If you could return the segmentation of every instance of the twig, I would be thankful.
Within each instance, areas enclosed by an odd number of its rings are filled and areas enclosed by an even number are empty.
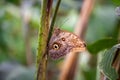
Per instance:
[[[48,42],[50,40],[54,26],[57,14],[57,12],[58,12],[61,1],[62,0],[58,0],[56,6],[55,10],[51,23],[49,33]]]
[[[77,34],[83,41],[85,33],[87,27],[87,23],[89,19],[89,17],[92,11],[94,4],[94,0],[84,0],[84,1],[81,12],[80,16],[81,16],[78,21],[76,25],[75,32],[74,30],[75,34]],[[58,80],[73,80],[74,78],[75,71],[76,67],[79,54],[77,53],[70,53],[66,58],[66,59],[63,66],[60,76],[60,79]]]
[[[29,66],[33,63],[33,59],[31,51],[30,40],[30,30],[29,26],[30,18],[31,16],[29,15],[31,15],[29,9],[32,5],[32,2],[30,1],[22,1],[21,6],[21,16],[23,20],[22,21],[23,32],[25,32],[23,34],[25,42],[25,46],[26,56],[26,61],[28,66]]]

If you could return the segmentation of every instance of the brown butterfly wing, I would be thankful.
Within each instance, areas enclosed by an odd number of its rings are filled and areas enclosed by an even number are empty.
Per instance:
[[[52,59],[58,59],[65,56],[66,54],[72,51],[76,51],[74,52],[79,51],[81,51],[85,49],[85,45],[84,42],[81,41],[78,37],[77,35],[76,37],[76,35],[66,31],[61,30],[58,28],[57,27],[54,31],[49,43],[49,54]]]

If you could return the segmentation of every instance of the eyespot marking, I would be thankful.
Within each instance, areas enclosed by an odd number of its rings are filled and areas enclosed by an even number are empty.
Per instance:
[[[52,49],[58,50],[60,48],[60,44],[56,43],[54,43],[52,47],[54,48]]]
[[[65,38],[63,36],[62,41],[65,41]]]

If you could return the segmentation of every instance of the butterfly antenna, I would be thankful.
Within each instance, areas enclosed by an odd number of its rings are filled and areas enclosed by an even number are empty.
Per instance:
[[[65,19],[59,27],[60,28],[62,28],[63,24],[64,24],[70,19],[68,18],[66,19]]]

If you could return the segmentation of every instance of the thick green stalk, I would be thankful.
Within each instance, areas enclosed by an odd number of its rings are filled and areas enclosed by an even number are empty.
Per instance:
[[[46,24],[46,12],[47,4],[47,0],[43,0],[42,7],[42,11],[41,9],[42,13],[41,11],[40,23],[39,30],[38,42],[38,46],[37,59],[37,66],[39,64],[39,60],[42,58],[42,54],[45,52],[46,42],[47,38],[46,40],[47,34],[46,35],[44,31],[48,32],[47,31],[46,27],[48,27],[44,24]]]
[[[41,13],[40,22],[39,30],[38,43],[37,57],[37,61],[36,66],[38,72],[37,73],[37,80],[46,80],[46,70],[47,64],[46,66],[47,62],[47,59],[44,59],[47,57],[42,58],[42,57],[46,52],[47,40],[48,36],[49,24],[49,17],[47,13],[47,6],[48,0],[43,0],[42,5]]]
[[[37,80],[46,80],[46,76],[47,64],[47,54],[48,52],[47,47],[49,46],[47,46],[49,42],[52,32],[53,26],[51,30],[51,26],[49,25],[50,18],[50,14],[53,0],[43,0],[42,5],[41,13],[40,24],[39,30],[38,43],[38,48],[37,57],[37,61],[36,65],[38,73],[37,71]],[[61,0],[58,0],[58,1],[55,11],[53,19],[51,24],[54,24],[57,13],[59,6]],[[49,26],[50,26],[50,30],[49,31]],[[49,34],[49,38],[48,36]]]

